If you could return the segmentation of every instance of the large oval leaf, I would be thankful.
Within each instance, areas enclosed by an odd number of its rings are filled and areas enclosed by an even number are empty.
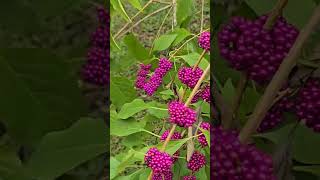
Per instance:
[[[29,162],[26,166],[27,174],[32,174],[34,178],[41,179],[53,179],[61,175],[79,165],[84,162],[93,158],[108,151],[108,130],[106,126],[102,120],[99,120],[87,118],[83,118],[67,130],[50,133],[43,138],[36,151],[31,157]]]
[[[0,57],[0,80],[1,84],[0,93],[0,118],[5,124],[10,135],[20,143],[30,143],[38,140],[47,132],[62,129],[70,126],[72,122],[79,119],[85,108],[81,93],[78,87],[77,80],[71,75],[70,70],[62,60],[46,50],[42,49],[2,49],[0,52],[4,57]]]

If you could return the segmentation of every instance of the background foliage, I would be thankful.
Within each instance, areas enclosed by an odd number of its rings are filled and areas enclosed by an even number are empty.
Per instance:
[[[85,59],[90,34],[97,23],[95,9],[95,5],[107,6],[106,1],[95,1],[89,2],[80,0],[64,1],[13,0],[0,2],[0,80],[1,84],[0,93],[0,123],[1,127],[0,138],[0,180],[24,180],[62,179],[99,179],[106,174],[105,162],[108,142],[107,138],[109,133],[106,125],[103,120],[106,116],[106,111],[102,111],[102,107],[94,107],[97,103],[97,98],[95,94],[106,94],[104,89],[93,87],[80,81],[79,72],[82,63]]]

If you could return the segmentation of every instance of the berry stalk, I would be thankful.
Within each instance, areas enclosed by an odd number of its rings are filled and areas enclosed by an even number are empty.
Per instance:
[[[207,51],[208,50],[203,50],[203,51],[194,65],[192,70],[194,71],[198,66],[203,58]]]
[[[278,17],[279,16],[281,15],[284,8],[287,5],[288,1],[289,0],[278,0],[278,1],[271,13],[263,27],[264,29],[268,30],[272,29],[272,28]]]
[[[259,101],[248,121],[240,132],[238,137],[241,143],[245,143],[249,141],[250,135],[254,133],[267,113],[268,109],[274,100],[278,92],[287,79],[292,69],[295,65],[302,51],[303,46],[304,46],[308,39],[320,22],[320,4],[315,9],[313,14],[308,23],[302,30],[294,44],[290,50],[286,58],[284,59],[276,73],[273,77],[271,81],[268,85],[263,95]]]

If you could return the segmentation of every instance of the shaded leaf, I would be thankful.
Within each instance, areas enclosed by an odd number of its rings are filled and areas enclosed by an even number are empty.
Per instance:
[[[82,118],[70,128],[63,131],[59,131],[50,133],[43,137],[36,151],[32,155],[26,167],[27,171],[35,177],[39,179],[53,179],[58,177],[70,170],[74,168],[82,163],[108,151],[108,137],[107,139],[109,133],[107,128],[103,121],[101,120],[86,118]]]

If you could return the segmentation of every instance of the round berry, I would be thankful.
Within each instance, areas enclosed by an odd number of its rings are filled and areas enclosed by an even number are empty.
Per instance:
[[[305,86],[300,89],[297,97],[296,106],[295,104],[296,113],[300,120],[304,122],[305,123],[307,127],[312,128],[315,132],[319,132],[320,122],[319,118],[320,114],[319,110],[320,108],[320,79],[318,78],[310,78],[305,84]]]
[[[192,170],[194,172],[198,171],[200,169],[204,166],[205,166],[206,163],[206,159],[204,155],[197,151],[194,151],[194,152],[191,157],[188,163],[187,164],[188,169]]]
[[[173,173],[170,171],[166,171],[161,173],[158,172],[154,172],[153,177],[152,175],[152,180],[172,180],[173,178]]]
[[[185,107],[183,103],[177,101],[173,101],[169,103],[169,105],[168,109],[170,118],[170,122],[176,124],[181,127],[189,127],[193,125],[196,121],[196,113],[193,109],[186,107]]]
[[[173,163],[172,161],[172,157],[168,154],[164,152],[160,152],[157,148],[150,148],[148,152],[145,155],[145,159],[144,157],[145,162],[149,168],[150,167],[154,172],[162,173],[165,172],[170,171]]]
[[[208,146],[208,143],[204,134],[203,133],[202,135],[201,133],[202,133],[200,129],[198,132],[198,134],[201,134],[198,136],[198,140],[199,142],[202,146],[203,147]],[[200,126],[200,128],[210,131],[210,124],[206,122],[202,122]]]
[[[211,164],[210,168],[214,179],[223,179],[256,180],[275,180],[277,176],[274,176],[273,169],[273,164],[271,156],[257,149],[255,146],[251,145],[241,144],[238,138],[238,134],[236,131],[228,130],[223,130],[219,127],[212,127],[211,130]]]
[[[178,73],[178,77],[181,82],[191,88],[194,88],[198,81],[202,75],[203,73],[202,68],[201,70],[198,66],[194,71],[192,67],[181,67]]]
[[[249,78],[261,84],[270,81],[293,44],[298,34],[298,29],[287,22],[283,17],[279,17],[271,30],[265,30],[263,27],[267,18],[266,16],[262,16],[255,20],[251,20],[240,17],[233,17],[229,23],[224,26],[218,34],[218,44],[221,56],[227,60],[234,69],[247,73]]]
[[[185,176],[184,175],[183,180],[196,180],[196,176],[191,175],[189,176]]]
[[[204,31],[206,32],[202,32],[198,40],[199,46],[203,49],[207,51],[210,51],[210,32]]]

